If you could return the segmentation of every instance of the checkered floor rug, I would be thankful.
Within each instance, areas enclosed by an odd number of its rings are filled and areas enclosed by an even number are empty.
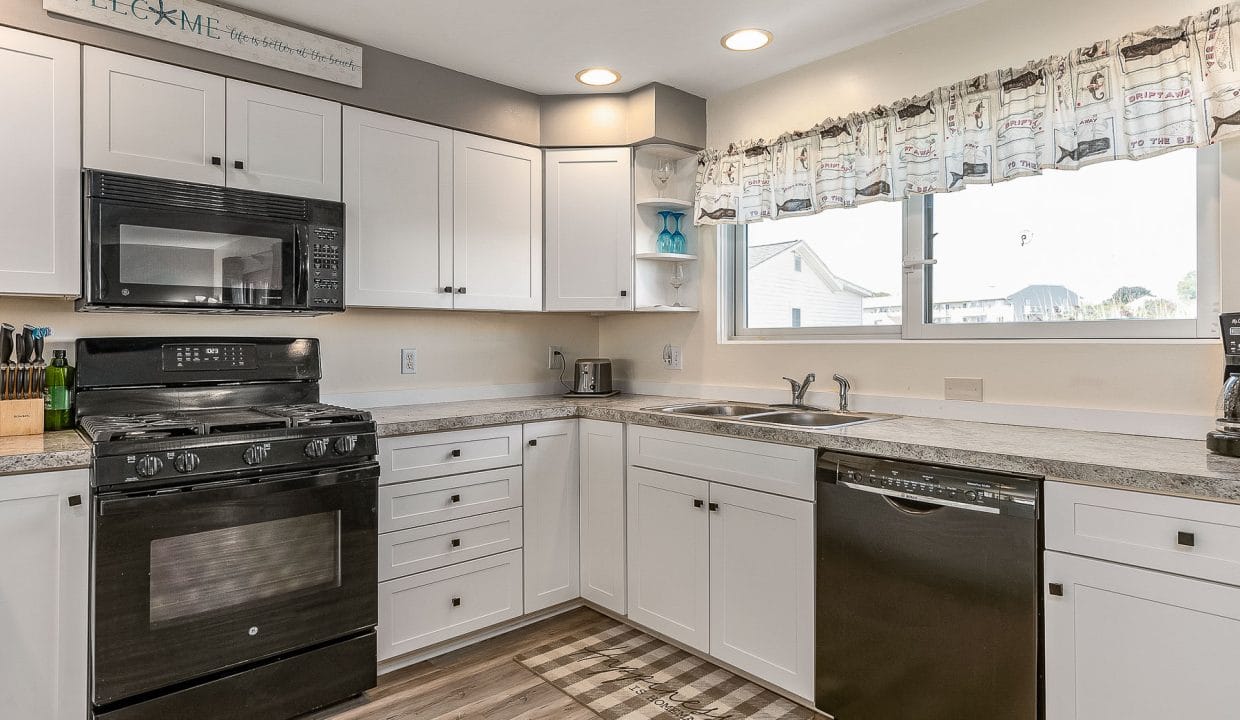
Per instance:
[[[516,657],[518,662],[607,720],[806,720],[819,717],[808,710],[708,662],[627,626],[619,625],[591,634],[568,635]]]

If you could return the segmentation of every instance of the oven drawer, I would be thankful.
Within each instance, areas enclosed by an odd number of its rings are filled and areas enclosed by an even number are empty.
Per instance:
[[[515,508],[506,510],[383,534],[379,536],[379,580],[384,581],[520,548],[522,544],[522,509]]]
[[[381,465],[381,484],[387,484],[522,464],[522,425],[502,426],[384,438],[379,440],[379,461]]]
[[[1047,481],[1045,493],[1045,543],[1049,549],[1240,586],[1240,505]]]
[[[522,506],[522,468],[518,466],[381,486],[379,490],[379,531],[383,533],[428,525]]]
[[[382,661],[518,617],[523,614],[522,550],[515,550],[497,555],[380,583],[379,592],[378,659]]]
[[[628,427],[628,463],[632,465],[807,500],[814,499],[815,449],[797,447],[744,439],[636,425]]]

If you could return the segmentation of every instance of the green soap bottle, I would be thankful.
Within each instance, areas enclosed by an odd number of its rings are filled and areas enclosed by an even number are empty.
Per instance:
[[[65,350],[54,350],[52,363],[46,368],[45,413],[45,430],[63,430],[72,428],[72,410],[74,379],[74,368],[68,364]]]

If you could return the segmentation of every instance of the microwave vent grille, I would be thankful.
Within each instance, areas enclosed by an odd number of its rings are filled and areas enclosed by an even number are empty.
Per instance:
[[[294,221],[306,221],[310,219],[310,209],[306,200],[301,198],[162,179],[99,173],[96,197],[104,199],[118,200],[227,215],[245,215],[261,218]]]

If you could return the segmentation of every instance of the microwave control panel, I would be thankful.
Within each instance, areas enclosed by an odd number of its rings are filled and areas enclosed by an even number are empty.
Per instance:
[[[167,344],[162,347],[162,366],[164,371],[194,371],[228,369],[253,370],[258,368],[257,349],[254,344]]]
[[[309,279],[308,295],[310,307],[326,307],[338,309],[343,308],[343,245],[340,228],[313,227],[313,242],[310,248],[308,275]]]

